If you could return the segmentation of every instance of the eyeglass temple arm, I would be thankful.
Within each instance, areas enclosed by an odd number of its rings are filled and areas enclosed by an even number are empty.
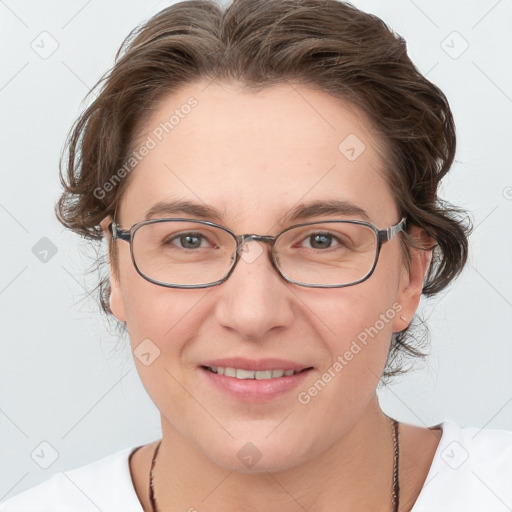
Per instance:
[[[108,228],[112,235],[114,240],[119,239],[117,238],[124,240],[128,242],[130,242],[131,238],[131,233],[128,231],[123,230],[119,228],[115,222],[111,222],[108,227]]]
[[[390,240],[397,234],[404,230],[406,222],[406,217],[403,217],[399,223],[384,230],[379,231],[380,242],[382,243]]]

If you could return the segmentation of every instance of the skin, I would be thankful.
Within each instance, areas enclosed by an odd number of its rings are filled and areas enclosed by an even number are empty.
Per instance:
[[[127,324],[133,350],[147,337],[160,349],[160,356],[147,367],[134,358],[142,383],[161,414],[162,442],[155,470],[156,499],[161,510],[238,511],[390,511],[393,446],[390,420],[379,407],[376,389],[385,364],[392,334],[405,328],[418,307],[423,280],[432,256],[429,251],[413,251],[410,269],[403,262],[398,236],[383,246],[374,275],[359,285],[335,289],[306,288],[287,283],[273,270],[266,249],[249,264],[242,259],[227,282],[208,289],[181,290],[157,286],[141,278],[134,270],[127,242],[117,241],[118,267],[111,272],[111,308],[116,317]],[[237,233],[275,234],[286,226],[280,224],[285,213],[301,201],[335,199],[349,200],[366,210],[377,228],[385,229],[401,220],[383,173],[382,160],[371,124],[362,113],[325,93],[302,86],[283,84],[254,94],[235,84],[200,82],[164,98],[140,130],[140,142],[193,95],[199,103],[134,169],[117,213],[117,221],[126,229],[144,219],[145,211],[158,202],[179,198],[214,206],[224,214],[221,223]],[[314,366],[304,385],[270,402],[255,404],[239,401],[213,388],[197,367],[207,359],[233,356],[250,358],[281,357]],[[410,510],[423,485],[442,432],[401,423],[400,438],[401,510]],[[298,402],[297,393],[309,389],[360,334],[395,304],[402,308],[307,406]],[[139,448],[130,460],[133,483],[145,510],[151,510],[147,497],[151,459],[156,443]],[[337,147],[350,134],[356,134],[367,148],[355,161],[349,161]],[[236,454],[249,441],[263,454],[251,469],[244,466]],[[426,236],[418,227],[408,231],[418,239]],[[249,242],[247,251],[257,250],[257,243]],[[339,217],[322,215],[310,221]]]

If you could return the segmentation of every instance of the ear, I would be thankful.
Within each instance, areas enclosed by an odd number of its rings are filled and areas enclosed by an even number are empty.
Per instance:
[[[398,312],[393,321],[393,332],[397,332],[405,330],[409,325],[418,307],[420,301],[425,278],[431,263],[433,248],[437,242],[426,233],[424,229],[417,226],[412,226],[408,232],[424,249],[420,249],[410,248],[411,256],[410,266],[408,269],[405,263],[402,265],[401,278],[396,300],[403,307]]]
[[[115,269],[115,263],[113,262],[112,247],[112,234],[109,228],[109,226],[112,221],[111,217],[107,216],[100,224],[103,232],[107,247],[109,263],[110,296],[109,301],[110,309],[114,315],[119,321],[124,322],[126,321],[125,307],[119,277],[119,271]]]

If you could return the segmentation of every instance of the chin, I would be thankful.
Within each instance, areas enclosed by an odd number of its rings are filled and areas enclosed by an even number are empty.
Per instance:
[[[241,473],[252,474],[285,471],[298,465],[308,458],[303,440],[297,439],[295,443],[291,443],[289,438],[285,444],[284,439],[276,437],[272,443],[261,435],[253,442],[249,441],[243,442],[233,440],[229,444],[224,441],[224,445],[220,442],[208,444],[203,451],[204,455],[214,464],[227,470]],[[220,449],[212,451],[212,446],[216,446]]]

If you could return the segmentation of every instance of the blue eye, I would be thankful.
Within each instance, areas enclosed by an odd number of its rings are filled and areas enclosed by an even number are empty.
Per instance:
[[[165,245],[176,245],[183,249],[196,249],[202,247],[202,242],[206,240],[204,236],[199,233],[188,232],[186,233],[181,233],[172,237],[165,242]],[[178,241],[179,245],[174,242]]]
[[[316,249],[323,249],[330,248],[335,240],[337,245],[342,245],[338,237],[331,233],[311,233],[304,241],[309,241],[309,247]]]

